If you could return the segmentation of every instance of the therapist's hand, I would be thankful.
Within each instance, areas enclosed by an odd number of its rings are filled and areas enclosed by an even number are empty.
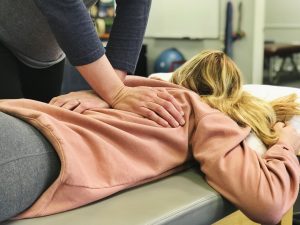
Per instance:
[[[110,106],[103,100],[94,92],[94,91],[90,90],[89,91],[85,91],[71,92],[67,94],[58,96],[52,99],[49,103],[49,104],[64,108],[78,113],[82,113],[87,110],[92,109],[110,108]]]
[[[132,112],[136,113],[156,122],[157,123],[165,127],[177,127],[180,125],[184,125],[185,121],[183,117],[183,112],[179,104],[174,97],[165,91],[161,91],[148,87],[131,87],[123,86],[117,93],[114,97],[111,103],[113,108]]]
[[[148,87],[128,87],[123,84],[124,73],[113,68],[105,54],[97,60],[89,64],[75,67],[76,68],[97,94],[114,108],[135,113],[154,121],[159,124],[166,127],[177,127],[184,124],[183,114],[181,115],[182,110],[180,106],[173,96],[166,92],[161,91]]]

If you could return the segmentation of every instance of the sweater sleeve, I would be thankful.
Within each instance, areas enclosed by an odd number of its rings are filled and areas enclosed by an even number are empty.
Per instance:
[[[281,144],[277,144],[268,149],[267,153],[261,157],[253,150],[246,146],[244,139],[249,135],[250,128],[241,129],[233,120],[221,113],[212,113],[202,118],[197,125],[197,128],[192,139],[193,151],[194,157],[200,162],[201,170],[205,173],[207,182],[217,191],[234,204],[246,215],[251,219],[256,222],[264,224],[277,224],[283,216],[294,203],[298,195],[299,183],[299,174],[300,170],[298,160],[293,150],[287,145]]]
[[[139,55],[141,48],[150,10],[151,0],[116,0],[117,5],[116,10],[116,14],[108,43],[106,49],[106,54],[114,68],[126,71],[130,74],[134,73]]]
[[[82,0],[34,0],[35,3],[40,10],[46,17],[50,27],[56,38],[60,46],[65,53],[71,63],[75,66],[89,64],[104,55],[105,51],[103,46],[94,28],[93,23]]]

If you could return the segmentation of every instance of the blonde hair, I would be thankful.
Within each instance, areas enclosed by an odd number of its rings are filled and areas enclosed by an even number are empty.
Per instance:
[[[247,92],[242,90],[242,76],[240,71],[234,62],[221,51],[203,51],[184,64],[174,72],[171,78],[171,82],[187,88],[199,94],[202,100],[212,107],[217,109],[225,113],[235,121],[242,127],[249,126],[263,142],[266,146],[270,146],[274,144],[278,141],[279,136],[273,128],[275,122],[287,122],[295,115],[299,115],[300,111],[296,102],[297,96],[293,94],[268,102],[262,99],[256,97]]]

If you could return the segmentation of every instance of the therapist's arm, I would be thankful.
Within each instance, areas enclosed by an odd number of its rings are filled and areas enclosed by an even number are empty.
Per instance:
[[[114,107],[117,108],[134,112],[144,116],[166,126],[166,121],[172,126],[177,126],[178,123],[183,123],[183,118],[180,113],[181,111],[179,105],[172,96],[164,94],[164,96],[159,95],[159,93],[153,93],[152,89],[145,90],[145,88],[131,88],[125,87],[105,55],[105,51],[94,29],[93,24],[85,6],[81,0],[35,0],[35,2],[45,16],[59,44],[72,64],[77,67],[81,74],[93,88],[97,94],[98,94],[110,104],[114,103]],[[117,93],[123,93],[118,100],[122,100],[123,104],[112,100]],[[125,67],[115,69],[127,72]],[[141,97],[146,94],[147,98]],[[140,102],[145,102],[141,106]],[[128,0],[129,3],[134,0]],[[124,52],[128,51],[125,48]],[[133,105],[138,103],[138,106]]]
[[[77,68],[85,77],[87,81],[96,92],[107,102],[115,108],[136,113],[152,120],[163,126],[167,127],[169,126],[176,127],[185,123],[180,112],[180,107],[176,108],[177,101],[169,94],[160,92],[150,88],[140,87],[128,87],[124,85],[120,78],[116,75],[115,71],[109,62],[105,55],[89,65],[79,66]],[[103,82],[96,82],[100,80]],[[111,76],[107,76],[108,73]]]
[[[82,0],[33,0],[44,16],[45,16],[52,31],[55,36],[58,43],[66,55],[71,64],[75,66],[86,65],[95,61],[105,54],[105,50],[94,28],[93,23],[86,7]]]
[[[126,73],[132,74],[134,73],[142,45],[148,19],[151,4],[151,0],[116,0],[116,16],[113,23],[112,29],[110,33],[110,37],[106,49],[106,54],[113,67],[128,72]]]

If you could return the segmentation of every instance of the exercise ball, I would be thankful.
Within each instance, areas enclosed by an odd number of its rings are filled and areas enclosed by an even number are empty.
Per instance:
[[[162,72],[172,72],[185,62],[185,59],[182,53],[180,52],[175,48],[171,48],[164,50],[158,57],[155,61],[154,66],[154,71],[155,73]]]

